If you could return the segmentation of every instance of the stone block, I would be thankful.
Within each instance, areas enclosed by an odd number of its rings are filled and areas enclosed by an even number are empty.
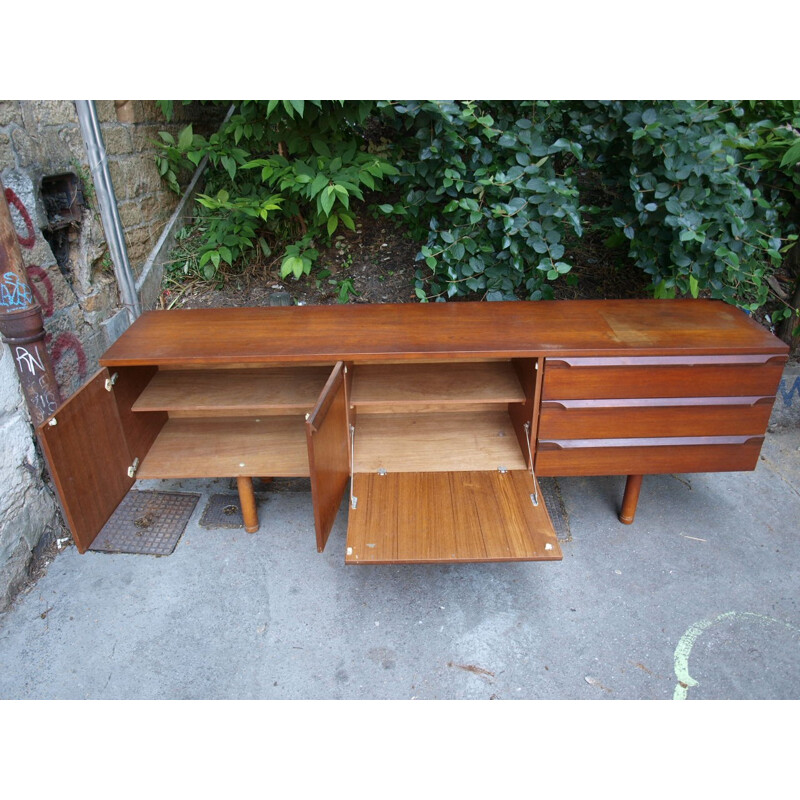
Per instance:
[[[0,101],[0,127],[4,127],[13,124],[21,125],[23,120],[21,111],[19,105],[19,101],[4,100],[6,101]]]
[[[72,123],[77,123],[77,113],[74,102],[69,100],[39,100],[35,101],[28,101],[33,113],[33,117],[37,126],[41,126],[60,125]]]
[[[41,307],[45,322],[62,310],[76,304],[77,298],[74,291],[57,266],[41,267],[32,263],[26,269],[29,283],[34,297]]]
[[[117,122],[117,118],[115,108],[115,101],[111,100],[96,100],[95,102],[96,112],[100,123],[106,123]]]
[[[35,242],[43,242],[44,240],[39,229],[45,226],[47,221],[45,211],[33,178],[34,171],[22,169],[8,171],[3,174],[3,184],[7,190],[11,188],[30,219],[30,224],[15,206],[11,204],[10,211],[15,228],[24,239],[33,236]],[[23,249],[23,256],[26,257],[30,249],[26,245]]]
[[[38,162],[38,150],[33,139],[25,129],[21,128],[14,128],[11,133],[12,145],[17,155],[18,163],[21,168],[29,167]]]
[[[6,133],[0,133],[0,172],[16,168],[16,158],[12,144],[11,138]]]
[[[137,125],[131,130],[132,150],[135,152],[144,152],[149,153],[151,158],[154,158],[155,152],[155,147],[154,142],[162,142],[158,132],[164,130],[168,130],[176,137],[180,129],[175,126],[170,127],[166,124],[152,124]]]
[[[126,201],[119,204],[119,212],[122,225],[125,230],[136,227],[144,223],[147,219],[144,213],[143,207],[143,203],[135,201]]]
[[[119,124],[115,125],[106,125],[102,126],[102,134],[104,142],[108,155],[117,155],[130,154],[132,150],[132,144],[130,130],[124,125]]]
[[[131,155],[117,158],[109,164],[114,189],[118,200],[133,200],[154,191],[160,187],[161,180],[153,160],[150,156]]]
[[[63,166],[58,170],[64,172],[73,171],[74,167],[70,163],[73,159],[82,162],[87,158],[85,145],[79,125],[66,125],[59,128],[57,134],[57,142],[54,149],[45,150],[51,164]]]

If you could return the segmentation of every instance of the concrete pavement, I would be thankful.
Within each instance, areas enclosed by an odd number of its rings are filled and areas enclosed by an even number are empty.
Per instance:
[[[58,554],[45,573],[0,619],[0,698],[224,698],[615,699],[800,698],[800,611],[797,604],[800,562],[800,428],[780,428],[769,434],[756,472],[646,476],[635,523],[624,527],[615,517],[625,479],[616,477],[558,479],[570,526],[562,563],[479,564],[455,566],[344,566],[347,506],[344,502],[324,554],[316,553],[309,495],[301,491],[275,491],[261,495],[261,532],[203,529],[197,524],[210,494],[228,490],[227,481],[142,482],[141,487],[203,492],[185,532],[171,556],[80,554],[72,546]]]

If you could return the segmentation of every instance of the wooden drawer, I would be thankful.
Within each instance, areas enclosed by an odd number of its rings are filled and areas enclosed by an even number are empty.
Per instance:
[[[622,398],[709,397],[736,396],[775,396],[786,356],[757,355],[747,356],[658,357],[545,359],[543,400]]]
[[[663,398],[543,401],[539,426],[539,438],[548,440],[641,437],[674,437],[762,435],[766,429],[774,399],[773,397],[748,397],[724,398],[693,397],[689,398]]]
[[[673,437],[642,439],[601,439],[539,440],[536,459],[536,473],[540,476],[643,474],[755,470],[764,436],[750,437]]]

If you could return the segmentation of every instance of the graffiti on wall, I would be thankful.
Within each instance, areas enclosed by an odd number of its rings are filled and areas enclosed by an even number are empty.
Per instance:
[[[25,308],[31,305],[32,301],[31,291],[25,283],[13,272],[9,272],[4,273],[0,281],[0,306],[12,309],[15,308]]]
[[[13,273],[5,273],[0,281],[0,305],[11,308],[30,306],[34,300],[40,305],[45,320],[52,317],[55,312],[55,291],[47,270],[36,264],[30,264],[26,267],[28,286]],[[45,344],[50,352],[53,368],[57,369],[61,361],[66,358],[75,358],[78,376],[82,382],[87,376],[87,358],[81,342],[73,332],[64,331],[59,333],[46,335]],[[32,250],[36,243],[36,232],[30,213],[12,188],[5,188],[5,196],[15,221],[18,241],[22,250]],[[17,347],[16,359],[20,367],[30,371],[33,376],[42,363],[38,349],[23,348]],[[50,387],[42,385],[39,395],[42,403],[36,402],[48,414],[55,410],[55,406],[51,407],[53,395]],[[44,375],[39,380],[46,380]]]

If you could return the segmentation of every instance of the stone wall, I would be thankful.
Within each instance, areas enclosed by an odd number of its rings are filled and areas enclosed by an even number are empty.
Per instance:
[[[119,332],[120,297],[105,239],[75,106],[73,101],[0,101],[0,172],[32,290],[45,318],[46,343],[63,398],[70,396],[96,371],[99,357]],[[168,130],[175,135],[190,121],[197,132],[208,134],[216,129],[226,110],[197,104],[176,107],[176,119],[168,125],[154,101],[95,101],[132,268],[137,276],[180,199],[162,183],[154,159],[159,130]],[[7,345],[0,352],[0,432],[3,450],[0,465],[0,611],[4,608],[44,531],[58,525],[55,501],[43,478],[43,467]]]

